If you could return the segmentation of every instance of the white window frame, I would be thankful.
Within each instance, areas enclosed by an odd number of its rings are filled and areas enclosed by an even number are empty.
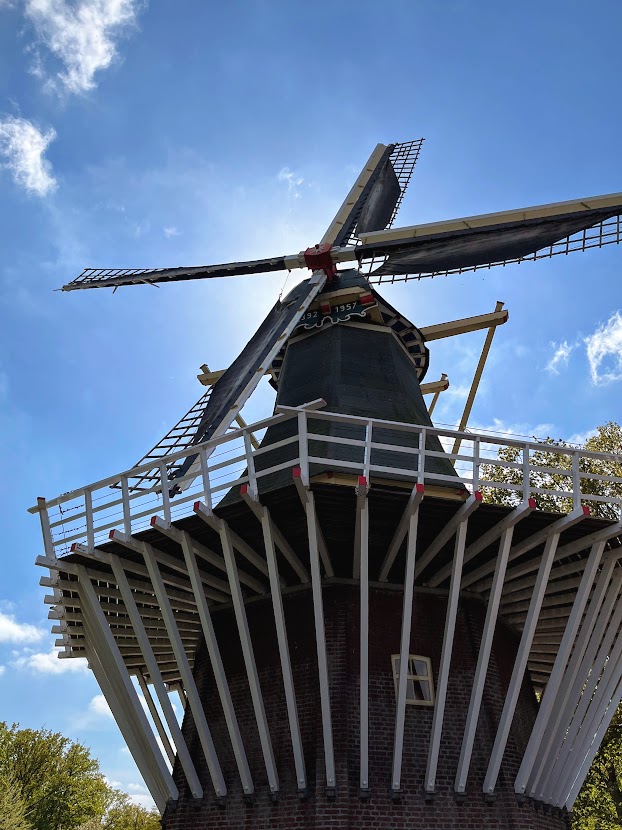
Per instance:
[[[408,654],[408,668],[407,681],[422,681],[428,683],[430,691],[430,700],[422,700],[412,697],[408,697],[408,682],[407,685],[407,691],[406,704],[411,705],[433,707],[435,704],[435,697],[434,682],[432,673],[431,658],[422,655]],[[397,698],[400,654],[391,654],[391,660],[396,698]],[[419,675],[411,673],[414,668],[414,660],[420,661],[425,663],[427,668],[427,675]]]

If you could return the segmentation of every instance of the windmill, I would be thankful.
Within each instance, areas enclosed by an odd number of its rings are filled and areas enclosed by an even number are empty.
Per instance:
[[[622,524],[591,516],[589,506],[603,500],[619,511],[622,499],[595,495],[587,485],[596,454],[577,449],[559,449],[559,497],[572,500],[572,510],[555,515],[537,510],[537,442],[486,436],[464,431],[495,330],[509,319],[500,302],[492,313],[418,329],[377,292],[377,285],[502,266],[620,242],[621,193],[395,229],[391,229],[421,150],[420,141],[377,146],[320,242],[299,253],[248,262],[159,269],[87,269],[63,291],[229,277],[299,269],[312,271],[273,307],[236,360],[222,373],[201,367],[205,393],[171,431],[131,469],[37,505],[46,551],[36,562],[50,570],[48,602],[65,658],[86,656],[169,830],[190,826],[245,826],[247,806],[254,805],[253,827],[358,827],[367,819],[429,828],[433,811],[442,825],[483,821],[482,811],[494,811],[494,827],[561,827],[622,693],[622,611],[618,612]],[[458,430],[434,428],[422,394],[440,394],[448,379],[423,384],[433,340],[484,329],[488,332]],[[482,503],[482,462],[518,469],[521,481],[501,483],[516,499],[510,508]],[[266,374],[278,392],[274,416],[250,425],[241,419],[241,408]],[[520,448],[520,463],[507,463],[484,454],[507,444]],[[177,689],[187,713],[180,729],[168,697]],[[138,700],[137,688],[144,693],[164,757]],[[555,816],[521,812],[517,802],[527,799]],[[544,693],[535,711],[533,689]]]

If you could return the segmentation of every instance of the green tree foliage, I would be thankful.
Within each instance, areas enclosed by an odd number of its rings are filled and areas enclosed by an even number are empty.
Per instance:
[[[125,793],[116,792],[114,798],[108,808],[101,824],[101,830],[160,830],[160,817],[156,810],[148,810],[132,802]]]
[[[573,808],[573,830],[621,830],[622,826],[622,709],[619,709],[612,721]]]
[[[108,801],[103,815],[97,819],[93,819],[81,826],[78,830],[161,830],[160,817],[156,810],[149,810],[132,802],[127,794],[111,789],[108,795]]]
[[[47,730],[20,729],[18,725],[0,722],[0,830],[160,830],[159,814],[132,803],[128,795],[111,788],[100,771],[98,762],[90,754],[87,748],[61,735]]]
[[[615,715],[592,765],[573,808],[572,819],[573,830],[622,830],[622,706]],[[554,512],[571,512],[573,505],[571,499],[555,495],[555,491],[572,490],[571,457],[556,452],[555,447],[568,447],[565,442],[548,439],[544,443],[551,444],[551,449],[531,453],[531,462],[541,468],[531,473],[530,488],[543,488],[551,492],[536,496],[539,509]],[[622,483],[610,480],[622,477],[622,463],[616,459],[584,459],[580,467],[581,471],[596,474],[604,478],[582,479],[582,493],[622,499]],[[586,441],[585,450],[622,456],[622,428],[618,423],[610,422],[597,428],[597,433]],[[481,467],[482,480],[522,484],[522,470],[517,467],[499,467],[492,464],[486,464]],[[516,506],[522,499],[522,492],[488,487],[483,492],[485,502]],[[620,506],[585,500],[592,514],[615,521],[619,520]],[[498,453],[500,459],[520,466],[523,458],[519,447],[502,447]],[[552,468],[563,468],[569,473],[551,472]]]
[[[88,749],[82,745],[71,741],[60,734],[45,730],[20,729],[15,723],[10,727],[4,721],[0,726],[0,772],[11,775],[19,788],[25,805],[28,820],[34,830],[72,830],[90,818],[101,815],[104,809],[107,787],[97,761],[91,757]]]
[[[530,472],[530,488],[544,489],[550,492],[537,494],[536,499],[540,510],[566,513],[572,510],[572,498],[556,495],[561,491],[572,491],[572,456],[560,452],[555,449],[570,447],[567,443],[547,438],[543,443],[549,444],[552,449],[533,451],[530,457],[531,464],[538,468]],[[622,463],[615,459],[581,458],[580,472],[603,477],[581,480],[581,490],[585,494],[622,499],[622,482],[611,481],[612,477],[622,479]],[[500,447],[498,454],[499,460],[515,465],[511,467],[483,464],[479,473],[482,480],[522,485],[522,451],[520,447]],[[606,453],[622,456],[622,428],[618,423],[610,422],[597,428],[597,434],[586,440],[585,449],[593,452]],[[487,487],[482,489],[484,501],[511,506],[517,506],[523,498],[520,491]],[[617,521],[620,514],[620,506],[599,501],[583,500],[593,515]]]
[[[14,778],[9,772],[5,771],[0,773],[0,830],[31,830],[31,826],[26,819],[26,807],[22,797],[21,791]]]

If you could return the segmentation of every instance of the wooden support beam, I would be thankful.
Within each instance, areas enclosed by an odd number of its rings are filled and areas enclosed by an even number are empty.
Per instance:
[[[419,575],[450,540],[457,531],[468,519],[471,514],[479,507],[482,502],[482,494],[477,491],[471,495],[466,500],[444,526],[435,539],[427,548],[415,565],[415,578]],[[455,571],[452,564],[452,575]],[[462,566],[460,570],[462,576]],[[463,556],[464,550],[461,555]]]
[[[467,398],[463,412],[459,424],[458,429],[461,433],[466,429],[480,381],[496,330],[497,323],[494,323],[488,330],[470,389]],[[463,439],[457,438],[454,443],[452,451],[453,454],[458,453],[462,440]],[[500,313],[503,307],[503,302],[497,301],[495,309],[495,313]],[[506,316],[502,323],[507,319],[507,311]]]
[[[492,329],[507,322],[509,315],[508,310],[502,310],[504,304],[498,302],[494,312],[484,314],[442,323],[420,328],[420,331],[426,341],[435,340],[450,337],[484,329]]]
[[[417,540],[419,504],[422,498],[418,498],[412,509],[407,510],[408,519],[407,534],[408,532],[402,615],[398,682],[396,708],[396,715],[391,786],[393,791],[399,792],[401,784],[401,776],[408,673],[414,592],[414,581]],[[423,484],[418,494],[423,495]]]

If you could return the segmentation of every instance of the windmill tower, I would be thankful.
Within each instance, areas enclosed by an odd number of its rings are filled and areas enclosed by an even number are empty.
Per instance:
[[[203,397],[134,467],[37,505],[46,552],[36,562],[49,570],[51,615],[64,659],[86,657],[169,830],[196,828],[444,827],[561,828],[622,695],[621,521],[592,516],[589,504],[604,503],[618,517],[622,501],[592,494],[594,453],[560,447],[556,495],[572,503],[566,513],[539,511],[534,459],[538,442],[466,432],[465,426],[495,327],[508,320],[499,303],[493,313],[419,329],[376,291],[379,284],[534,260],[620,241],[622,193],[391,230],[422,144],[417,141],[377,147],[320,243],[297,255],[206,267],[147,270],[86,270],[64,290],[222,277],[308,267],[312,273],[275,305],[235,362],[223,373],[202,367]],[[423,394],[440,394],[448,380],[423,383],[433,340],[483,329],[489,329],[463,419],[458,430],[434,428]],[[274,415],[252,425],[240,420],[243,405],[266,373],[277,391]],[[485,463],[511,469],[516,477],[498,485],[513,495],[510,507],[483,502]],[[496,451],[505,445],[517,449],[517,463],[498,461]],[[180,725],[171,703],[177,693],[185,711]]]

